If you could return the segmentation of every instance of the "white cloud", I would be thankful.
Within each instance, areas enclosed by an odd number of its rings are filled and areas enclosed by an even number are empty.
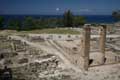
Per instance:
[[[81,12],[91,12],[91,10],[89,9],[80,9]]]
[[[59,11],[60,9],[61,8],[56,8],[56,11]]]

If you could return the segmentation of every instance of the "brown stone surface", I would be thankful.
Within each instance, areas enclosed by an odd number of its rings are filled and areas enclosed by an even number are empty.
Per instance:
[[[82,66],[84,70],[88,70],[89,66],[89,61],[90,47],[90,41],[91,31],[90,26],[85,26],[84,31],[83,29],[83,33],[82,46],[82,55],[81,55],[83,59],[83,63]]]
[[[106,44],[105,46],[106,40],[106,27],[107,29],[106,25],[101,25],[100,30],[100,40],[99,38],[100,42],[99,41],[100,49],[100,54],[101,52],[100,59],[100,64],[104,64],[105,62],[105,48]]]

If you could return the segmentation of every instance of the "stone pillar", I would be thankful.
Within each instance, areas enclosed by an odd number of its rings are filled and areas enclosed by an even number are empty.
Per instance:
[[[82,65],[83,70],[87,71],[89,67],[89,60],[90,46],[90,38],[91,30],[90,25],[85,25],[84,28],[83,32],[83,36],[82,39],[83,37],[82,42],[82,56],[83,60]]]
[[[101,25],[100,30],[100,40],[99,38],[100,42],[99,41],[100,49],[100,54],[101,52],[100,57],[100,64],[104,64],[105,62],[105,48],[106,36],[106,25]]]

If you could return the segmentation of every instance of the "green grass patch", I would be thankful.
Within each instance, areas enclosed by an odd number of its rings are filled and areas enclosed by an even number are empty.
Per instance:
[[[53,28],[49,29],[45,29],[39,30],[40,29],[35,30],[23,31],[9,30],[1,30],[0,33],[1,35],[1,33],[5,35],[6,34],[27,34],[31,33],[36,34],[44,34],[42,33],[51,34],[81,34],[81,31],[76,31],[71,29],[59,28]]]
[[[20,31],[17,33],[33,33],[40,34],[44,33],[49,34],[80,34],[80,31],[76,31],[71,29],[66,29],[60,28],[62,29],[46,29],[38,30],[24,31]]]

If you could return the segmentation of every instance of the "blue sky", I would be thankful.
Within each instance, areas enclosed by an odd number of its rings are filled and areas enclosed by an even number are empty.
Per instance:
[[[120,9],[120,0],[0,0],[0,14],[61,14],[65,11],[69,9],[75,14],[89,14],[93,15],[93,14],[97,15],[97,14],[101,15],[102,14],[106,15],[107,14],[111,14],[112,12],[112,11]]]

